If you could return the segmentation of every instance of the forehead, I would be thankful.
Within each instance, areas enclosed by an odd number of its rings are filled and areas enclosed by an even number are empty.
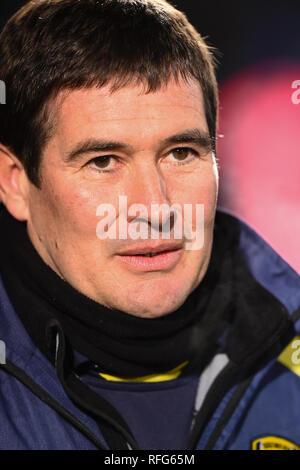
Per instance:
[[[142,85],[131,85],[112,92],[109,86],[99,88],[95,87],[61,92],[56,101],[55,112],[56,120],[56,137],[62,141],[77,140],[93,137],[112,137],[129,141],[143,139],[144,143],[148,140],[165,137],[169,134],[179,132],[187,128],[197,128],[207,132],[207,127],[202,92],[199,84],[195,81],[186,82],[182,80],[177,83],[172,80],[165,86],[154,92],[147,93]]]

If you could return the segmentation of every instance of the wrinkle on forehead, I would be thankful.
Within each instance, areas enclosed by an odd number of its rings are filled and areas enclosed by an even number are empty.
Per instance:
[[[115,102],[120,95],[120,103],[125,106],[132,103],[132,93],[126,93],[126,91],[134,91],[138,102],[140,97],[143,101],[144,107],[153,107],[154,102],[152,97],[157,97],[156,108],[167,108],[178,107],[178,95],[182,94],[185,99],[188,91],[190,96],[189,102],[183,101],[180,105],[192,109],[198,108],[199,104],[203,104],[203,100],[202,91],[199,84],[195,80],[187,82],[183,80],[176,82],[173,80],[168,83],[168,86],[164,86],[152,92],[145,92],[144,86],[134,84],[115,90],[111,90],[110,84],[100,88],[97,87],[61,90],[55,98],[54,103],[56,112],[61,111],[64,103],[68,100],[70,104],[75,101],[80,100],[84,101],[93,93],[95,97],[102,97],[102,104],[100,112],[104,112],[108,109],[112,114],[111,104]],[[166,95],[167,92],[169,103],[161,103],[160,98]],[[110,117],[111,121],[120,118],[114,118],[113,113]],[[124,119],[133,119],[129,117]],[[193,103],[191,103],[192,99],[193,96]]]
[[[199,102],[199,93],[201,102],[203,103],[203,97],[201,88],[199,82],[191,77],[183,77],[179,75],[178,77],[171,77],[167,83],[162,82],[160,87],[153,91],[149,91],[147,83],[132,81],[128,83],[124,86],[115,88],[113,81],[101,87],[97,86],[84,86],[77,88],[63,88],[59,90],[54,90],[43,108],[44,122],[46,122],[48,134],[48,139],[54,134],[57,127],[59,116],[62,109],[63,105],[69,96],[81,93],[86,93],[92,90],[101,92],[103,96],[108,97],[120,92],[125,89],[135,89],[137,92],[137,96],[158,94],[166,91],[170,85],[178,88],[182,86],[190,88],[190,92],[195,95],[195,102]],[[112,116],[110,120],[114,120]]]
[[[170,82],[168,86],[154,92],[144,93],[141,86],[132,85],[113,91],[107,86],[100,88],[96,87],[72,90],[62,90],[56,97],[52,111],[55,116],[56,132],[63,145],[80,138],[84,139],[101,137],[116,140],[129,141],[136,133],[140,140],[148,137],[152,140],[164,138],[188,128],[199,128],[204,132],[208,131],[201,89],[198,82],[194,81],[188,84],[183,80],[181,83]],[[112,127],[102,127],[98,125],[102,122],[111,124]]]

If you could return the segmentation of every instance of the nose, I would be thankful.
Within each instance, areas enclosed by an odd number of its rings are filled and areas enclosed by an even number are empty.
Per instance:
[[[132,175],[128,197],[128,207],[132,206],[132,212],[129,211],[128,218],[129,223],[134,219],[143,220],[149,224],[149,226],[157,230],[163,230],[164,226],[172,226],[173,215],[170,212],[170,199],[169,199],[167,183],[158,166],[155,162],[138,165]],[[137,211],[141,215],[137,215],[136,209],[141,209]]]

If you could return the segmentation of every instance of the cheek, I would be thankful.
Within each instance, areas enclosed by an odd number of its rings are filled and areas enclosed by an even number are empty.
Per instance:
[[[97,221],[96,214],[96,210],[98,203],[97,192],[88,191],[83,186],[75,184],[62,184],[56,181],[55,184],[48,184],[42,191],[42,197],[39,197],[40,217],[52,232],[56,232],[57,238],[68,237],[71,239],[75,237],[84,237],[91,236],[96,234],[96,227]]]
[[[207,172],[193,176],[190,180],[189,185],[187,185],[181,195],[181,200],[185,202],[189,207],[192,215],[184,210],[185,217],[184,222],[190,229],[194,235],[194,240],[196,241],[196,245],[205,250],[209,247],[212,237],[214,223],[217,198],[217,182],[216,175],[211,171],[207,171]],[[203,256],[200,251],[196,250],[194,257]]]
[[[171,189],[170,194],[172,194],[172,202],[175,201],[182,205],[186,204],[191,206],[195,209],[196,204],[203,204],[208,217],[214,210],[217,197],[217,189],[218,187],[216,174],[212,171],[204,171],[202,172],[196,172],[193,174],[189,174],[186,178],[182,179],[175,184],[171,183],[170,185]]]

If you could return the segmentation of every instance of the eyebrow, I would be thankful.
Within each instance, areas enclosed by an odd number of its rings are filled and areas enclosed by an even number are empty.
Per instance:
[[[197,128],[195,129],[189,129],[169,137],[161,141],[161,143],[163,146],[175,144],[186,143],[194,144],[208,151],[212,150],[213,146],[213,142],[208,132],[204,132]]]
[[[67,153],[64,159],[66,162],[70,162],[75,161],[80,158],[81,154],[92,153],[110,151],[128,151],[132,150],[132,146],[125,144],[121,142],[101,140],[97,139],[89,139],[84,141],[77,144],[74,149]]]
[[[134,150],[132,146],[123,142],[94,139],[88,139],[78,143],[73,150],[72,150],[65,155],[64,160],[67,163],[76,161],[80,158],[82,154],[101,152],[125,151],[129,152]],[[204,132],[197,128],[193,129],[188,129],[182,132],[173,135],[165,139],[159,141],[159,147],[161,148],[167,146],[185,143],[193,144],[201,147],[208,152],[212,150],[213,146],[212,138],[210,136],[208,132]]]

